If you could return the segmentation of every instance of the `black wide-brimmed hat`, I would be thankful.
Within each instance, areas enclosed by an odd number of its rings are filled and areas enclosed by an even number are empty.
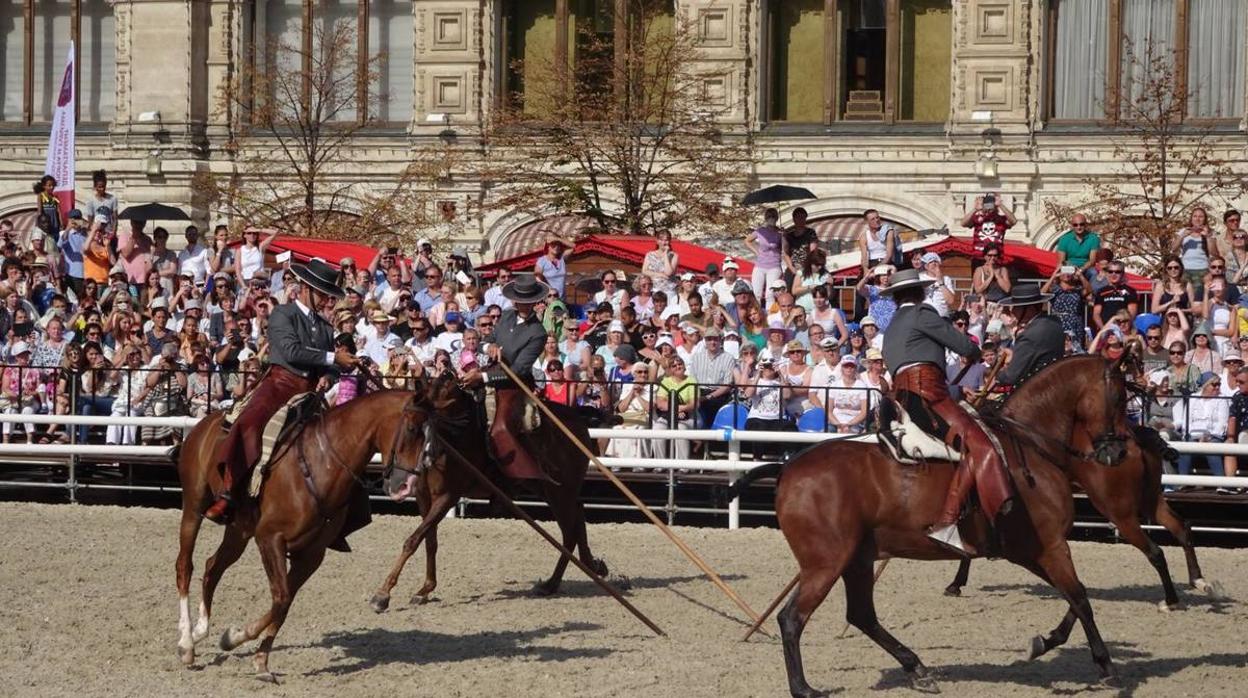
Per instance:
[[[926,278],[921,278],[919,270],[911,268],[894,273],[891,277],[889,286],[878,291],[881,295],[892,296],[895,292],[909,288],[925,288],[935,283],[934,279]]]
[[[528,303],[535,303],[545,300],[550,289],[546,284],[539,281],[532,274],[518,275],[517,278],[505,285],[502,290],[502,295],[513,302]]]
[[[315,290],[337,298],[342,298],[345,294],[344,290],[338,285],[339,272],[322,260],[313,258],[306,265],[295,263],[291,264],[290,269],[295,276]]]
[[[1040,285],[1033,283],[1021,283],[1012,287],[1009,296],[998,301],[997,305],[1011,307],[1045,303],[1052,299],[1053,293],[1042,293]]]

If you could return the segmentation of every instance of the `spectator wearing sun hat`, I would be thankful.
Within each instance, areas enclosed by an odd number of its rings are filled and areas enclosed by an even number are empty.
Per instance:
[[[872,269],[871,273],[859,280],[856,286],[856,291],[868,304],[868,313],[876,322],[881,334],[886,331],[896,310],[896,304],[890,295],[880,292],[889,285],[892,274],[895,270],[891,265],[881,264]]]
[[[394,318],[379,308],[371,312],[369,319],[374,331],[368,335],[360,354],[366,356],[379,366],[385,364],[389,357],[389,348],[394,344],[402,345],[402,340],[390,330]]]
[[[739,265],[732,257],[725,257],[720,268],[723,276],[712,283],[711,287],[714,296],[720,306],[727,307],[733,303],[734,290],[737,283],[742,280],[738,278]]]

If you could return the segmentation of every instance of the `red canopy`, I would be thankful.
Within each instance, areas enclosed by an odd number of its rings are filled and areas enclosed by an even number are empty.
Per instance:
[[[337,268],[343,258],[352,257],[358,268],[367,268],[378,253],[377,249],[361,244],[343,241],[301,237],[290,235],[277,235],[267,250],[268,262],[272,261],[273,256],[289,251],[292,255],[292,261],[305,263],[314,257],[322,259]],[[234,242],[231,246],[238,246],[242,242]]]
[[[574,249],[565,253],[568,258],[592,254],[598,254],[640,267],[646,253],[656,248],[654,238],[646,236],[615,234],[592,234],[578,241]],[[707,265],[713,263],[721,268],[725,255],[721,252],[684,241],[672,240],[672,250],[678,254],[678,271],[705,274]],[[530,270],[545,250],[544,245],[527,253],[478,266],[477,271],[488,272],[503,268],[519,271]],[[748,277],[752,273],[753,263],[743,259],[736,259],[741,276]]]
[[[1004,263],[1009,264],[1022,278],[1039,279],[1048,278],[1056,267],[1057,253],[1034,246],[1006,241],[1004,247]],[[971,238],[949,236],[916,246],[905,244],[905,252],[917,251],[917,253],[934,252],[943,256],[950,255],[973,257],[973,247]],[[1127,273],[1127,283],[1138,292],[1150,292],[1153,282],[1147,277],[1131,273]],[[849,278],[858,276],[860,265],[856,262],[851,266],[843,267],[832,270],[836,278]]]

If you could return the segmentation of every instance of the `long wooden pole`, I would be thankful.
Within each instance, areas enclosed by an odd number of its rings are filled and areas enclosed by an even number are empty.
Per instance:
[[[763,614],[743,637],[741,641],[747,641],[760,627],[798,583],[800,576],[799,571],[770,604]],[[999,356],[995,362],[982,388],[970,399],[971,405],[977,407],[993,384],[997,374],[1004,365],[1004,356]],[[877,582],[892,558],[885,558],[879,565],[874,574],[874,581]],[[951,383],[956,385],[971,367],[968,363],[957,375]],[[848,629],[848,622],[839,634],[842,638]]]
[[[625,597],[608,582],[595,572],[552,536],[499,487],[481,472],[464,456],[444,439],[440,439],[441,446],[463,466],[496,497],[507,505],[509,509],[536,531],[549,543],[557,549],[600,587],[655,633],[660,636],[665,636],[664,632],[646,616],[629,602]]]
[[[741,640],[743,642],[748,641],[751,636],[760,629],[763,623],[774,613],[776,609],[783,601],[798,583],[800,578],[800,571],[789,582],[764,611],[762,615],[745,634]]]
[[[746,613],[750,621],[756,621],[760,618],[745,601],[723,581],[721,577],[694,551],[679,537],[607,467],[601,461],[553,412],[542,400],[538,399],[531,389],[505,364],[500,362],[499,365],[505,373],[543,413],[594,464],[601,474],[605,477],[618,489],[655,525],[731,600]]]

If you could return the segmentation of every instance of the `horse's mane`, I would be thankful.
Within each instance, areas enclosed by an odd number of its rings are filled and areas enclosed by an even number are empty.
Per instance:
[[[1025,420],[1029,417],[1044,418],[1046,412],[1051,419],[1051,411],[1061,400],[1061,395],[1066,394],[1074,387],[1085,385],[1087,381],[1093,381],[1092,385],[1102,385],[1108,361],[1101,356],[1085,354],[1064,357],[1045,367],[1021,384],[1005,403],[1004,410],[1017,419]]]

